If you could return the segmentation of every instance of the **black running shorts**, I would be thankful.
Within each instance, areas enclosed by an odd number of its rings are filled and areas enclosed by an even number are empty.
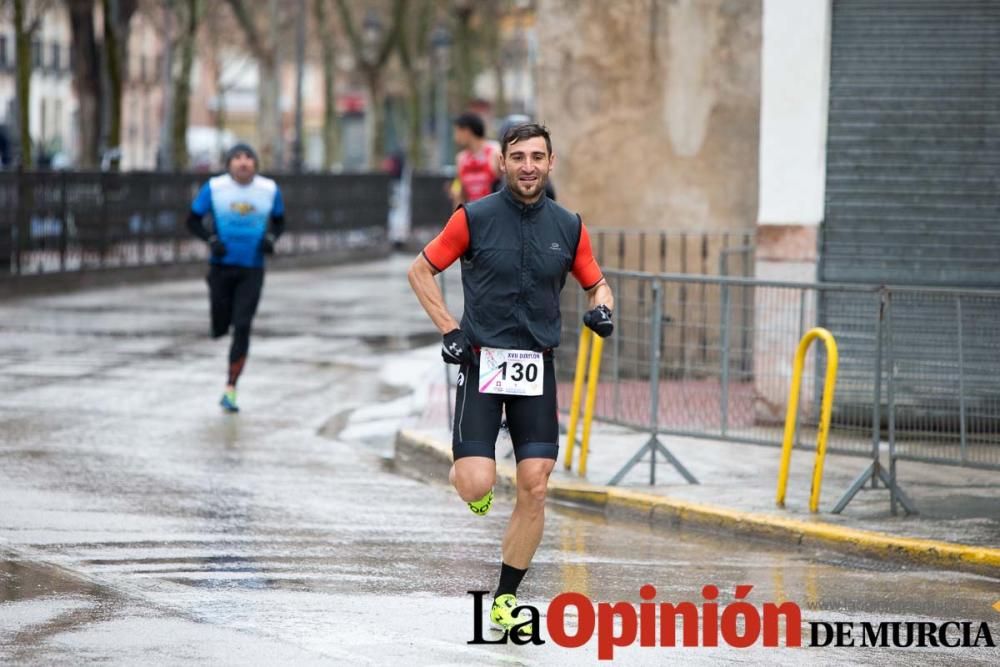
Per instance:
[[[258,305],[263,285],[264,269],[225,265],[211,265],[207,278],[209,288],[212,336],[218,338],[227,334],[231,326],[250,327]]]
[[[559,437],[555,372],[552,357],[547,354],[544,358],[543,394],[538,396],[517,396],[483,393],[478,392],[479,365],[478,360],[472,365],[463,364],[460,369],[453,429],[453,454],[455,459],[472,456],[495,458],[495,446],[504,410],[517,462],[530,458],[558,459],[558,437]]]

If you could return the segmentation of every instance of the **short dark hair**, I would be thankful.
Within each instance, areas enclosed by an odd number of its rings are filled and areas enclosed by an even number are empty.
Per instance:
[[[238,155],[243,154],[251,158],[254,162],[256,167],[259,163],[258,157],[254,149],[247,142],[239,142],[232,146],[227,152],[225,158],[226,166],[228,170],[229,163]]]
[[[485,135],[485,126],[481,117],[475,113],[469,112],[465,112],[458,116],[454,121],[454,126],[468,129],[477,137],[482,139]]]
[[[548,154],[552,155],[552,146],[549,131],[545,126],[537,123],[525,123],[511,127],[503,136],[501,142],[501,153],[506,156],[508,146],[520,140],[528,139],[534,137],[543,137],[546,143]]]

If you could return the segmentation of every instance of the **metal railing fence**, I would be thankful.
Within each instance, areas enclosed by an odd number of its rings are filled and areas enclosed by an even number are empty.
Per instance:
[[[189,234],[185,223],[191,203],[207,175],[184,173],[25,172],[0,174],[0,278],[101,269],[186,263],[207,258],[207,248]],[[307,175],[276,175],[286,205],[287,231],[278,248],[282,254],[306,254],[385,244],[389,197],[389,177],[381,174]]]
[[[866,481],[880,479],[889,489],[892,512],[899,502],[908,511],[916,511],[897,484],[895,463],[902,460],[1000,470],[1000,291],[766,281],[738,277],[643,273],[608,269],[604,272],[615,293],[615,334],[605,343],[595,409],[596,420],[650,433],[653,445],[657,434],[702,437],[780,447],[796,346],[806,331],[818,325],[832,332],[841,351],[828,451],[866,459],[870,462],[833,511],[839,512]],[[570,404],[581,321],[587,306],[585,293],[568,287],[562,297],[562,343],[556,352],[559,404],[565,415]],[[807,357],[796,434],[797,448],[813,448],[820,412],[825,353],[811,352]],[[439,276],[450,310],[457,315],[462,309],[461,273],[451,270]],[[445,395],[450,414],[451,391]]]
[[[793,354],[800,337],[814,325],[830,329],[840,346],[840,362],[829,451],[877,460],[881,442],[888,446],[891,461],[911,460],[1000,470],[1000,291],[789,283],[714,276],[664,275],[608,270],[604,272],[615,293],[615,335],[605,345],[594,418],[644,431],[656,423],[656,432],[780,446]],[[568,289],[563,296],[562,344],[557,352],[561,405],[568,405],[580,322],[586,308],[585,295]],[[818,421],[825,356],[808,355],[797,444],[811,447]],[[653,340],[659,340],[658,379],[649,377]],[[660,295],[662,313],[654,323],[654,285]],[[654,384],[659,397],[655,416],[650,401]]]

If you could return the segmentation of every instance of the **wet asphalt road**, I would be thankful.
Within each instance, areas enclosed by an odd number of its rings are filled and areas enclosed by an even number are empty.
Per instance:
[[[206,289],[198,280],[0,303],[0,663],[227,664],[575,664],[596,660],[596,642],[574,650],[555,646],[472,646],[472,601],[466,590],[493,588],[509,500],[501,497],[489,517],[473,517],[448,488],[428,485],[396,473],[388,462],[393,429],[414,405],[406,386],[438,369],[430,344],[437,339],[405,285],[406,259],[317,271],[269,274],[240,394],[243,412],[234,418],[218,411],[227,344],[208,340]],[[998,580],[691,532],[655,532],[640,526],[611,523],[582,509],[562,508],[551,512],[544,541],[519,597],[542,608],[559,591],[580,591],[599,601],[637,600],[640,585],[654,583],[660,601],[701,601],[701,586],[715,583],[728,601],[736,584],[753,584],[752,603],[789,599],[801,604],[806,621],[987,621],[1000,642],[1000,614],[990,608],[1000,597]],[[635,647],[616,651],[616,660],[628,664],[699,663],[998,664],[1000,653],[990,649],[664,649]]]

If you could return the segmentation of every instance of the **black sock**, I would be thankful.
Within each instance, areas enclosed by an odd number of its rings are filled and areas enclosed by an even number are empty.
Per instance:
[[[528,569],[519,569],[502,562],[499,584],[495,594],[494,599],[505,594],[511,594],[516,595],[517,589]]]

